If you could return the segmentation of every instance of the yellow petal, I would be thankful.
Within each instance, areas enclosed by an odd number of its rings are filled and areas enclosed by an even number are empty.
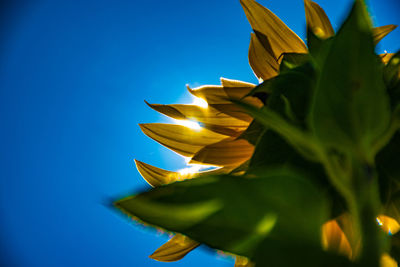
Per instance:
[[[196,153],[192,158],[191,163],[197,163],[213,165],[218,166],[238,166],[246,161],[250,159],[254,151],[254,147],[246,140],[242,139],[227,138],[219,142],[206,146]]]
[[[226,114],[232,117],[236,118],[245,122],[249,123],[254,119],[249,115],[240,107],[234,104],[230,103],[231,104],[210,104],[210,106],[216,109],[221,112]]]
[[[197,131],[184,126],[171,124],[153,123],[147,124],[140,124],[142,131],[148,136],[161,144],[177,153],[187,157],[191,157],[198,151],[205,146],[219,141],[227,137],[225,136],[206,129],[201,129]]]
[[[140,161],[135,160],[135,163],[138,170],[141,175],[151,186],[156,187],[176,181],[179,176],[179,173],[165,170],[153,166]]]
[[[201,86],[193,89],[188,86],[187,87],[188,91],[195,96],[203,99],[207,101],[208,104],[231,103],[228,99],[228,95],[225,92],[222,86],[212,85],[207,85],[205,86]]]
[[[335,34],[332,26],[329,20],[329,19],[323,9],[316,3],[310,0],[304,0],[305,6],[307,26],[312,30],[314,34],[321,38],[325,39],[330,37],[334,35]]]
[[[171,262],[176,261],[181,259],[191,251],[200,245],[199,243],[184,236],[179,234],[177,234],[167,242],[156,250],[153,254],[148,257],[158,261],[167,262]]]
[[[212,129],[212,126],[219,126],[229,128],[234,131],[239,132],[244,130],[248,127],[249,123],[232,117],[224,113],[222,113],[216,109],[212,107],[203,108],[195,105],[191,105],[175,104],[169,105],[151,104],[147,104],[151,107],[157,111],[175,119],[186,119],[195,121],[203,124],[206,129],[209,124]]]
[[[220,80],[221,80],[221,84],[224,88],[226,90],[231,90],[231,88],[235,90],[237,89],[241,90],[245,90],[243,91],[241,91],[239,96],[237,97],[241,97],[247,94],[250,90],[254,88],[255,86],[254,84],[238,80],[230,79],[221,77]],[[232,93],[228,93],[228,95],[230,94]]]
[[[382,215],[381,215],[377,217],[377,221],[381,227],[387,234],[391,235],[395,234],[400,230],[400,226],[398,222],[394,219],[388,216]]]
[[[257,3],[253,0],[240,0],[241,3],[246,15],[249,22],[254,31],[258,31],[267,37],[272,49],[274,53],[275,58],[279,59],[282,53],[307,53],[307,49],[305,45],[301,39],[290,29],[274,14],[269,10],[265,8],[261,5]]]
[[[240,256],[236,256],[235,263],[234,267],[252,267],[255,265],[251,262],[250,262],[248,258]]]
[[[162,169],[145,163],[137,160],[135,160],[136,167],[141,175],[151,186],[156,187],[174,182],[197,177],[204,175],[220,174],[229,173],[233,168],[221,168],[213,170],[196,172],[194,174],[193,172],[179,171],[175,172]]]
[[[277,75],[279,69],[279,65],[275,57],[268,52],[261,43],[260,41],[254,33],[252,33],[250,43],[248,55],[250,65],[256,77],[260,80],[267,80]]]
[[[239,99],[249,93],[256,85],[249,83],[236,80],[232,80],[224,78],[221,78],[221,86],[214,85],[210,85],[202,86],[195,88],[191,88],[187,86],[188,91],[195,96],[206,100],[208,104],[229,104],[232,102],[228,99]],[[251,96],[248,101],[253,102],[257,102],[259,100]]]
[[[330,251],[338,253],[346,256],[350,258],[352,257],[352,250],[349,242],[347,238],[342,230],[339,226],[336,220],[331,220],[323,225],[322,230],[322,244],[324,249]]]
[[[390,59],[396,54],[394,53],[386,53],[378,55],[380,56],[383,63],[386,64],[390,61]]]
[[[374,40],[375,44],[379,43],[382,39],[392,31],[398,27],[395,25],[386,25],[384,26],[376,27],[372,29],[373,35]]]
[[[384,253],[381,257],[380,263],[380,267],[398,267],[398,266],[397,262],[386,253]]]

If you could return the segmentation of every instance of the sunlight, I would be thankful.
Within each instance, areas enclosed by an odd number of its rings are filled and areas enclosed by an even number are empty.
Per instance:
[[[177,171],[180,175],[181,180],[182,179],[186,179],[191,178],[196,174],[203,172],[219,169],[214,166],[210,165],[196,164],[190,164],[191,157],[183,157],[187,167],[181,169]]]
[[[191,165],[178,171],[180,175],[185,176],[186,176],[192,175],[199,172],[201,168],[201,165]]]
[[[198,122],[187,120],[181,120],[173,119],[176,124],[187,127],[196,131],[200,131],[202,129]]]
[[[201,98],[197,97],[193,97],[193,100],[192,105],[194,105],[204,108],[208,108],[208,104],[207,101]]]

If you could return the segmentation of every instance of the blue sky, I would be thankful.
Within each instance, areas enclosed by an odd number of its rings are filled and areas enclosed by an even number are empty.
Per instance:
[[[174,170],[184,167],[184,160],[142,134],[137,123],[168,121],[145,105],[144,100],[154,103],[187,103],[191,101],[184,85],[218,84],[221,77],[257,83],[248,64],[247,53],[251,29],[238,1],[226,0],[180,1],[176,0],[120,1],[26,1],[5,1],[0,7],[0,114],[2,126],[0,134],[2,142],[0,188],[0,265],[13,266],[232,266],[232,262],[205,248],[198,249],[179,262],[167,264],[151,260],[147,257],[169,237],[135,224],[104,205],[110,198],[140,191],[149,188],[136,171],[133,158],[165,169]],[[262,0],[261,3],[273,11],[304,39],[305,25],[303,2],[299,0]],[[400,24],[400,2],[396,0],[371,0],[370,7],[376,25]],[[319,4],[325,9],[336,29],[346,16],[351,0],[319,0]],[[400,47],[400,28],[380,43],[378,51],[396,52]]]

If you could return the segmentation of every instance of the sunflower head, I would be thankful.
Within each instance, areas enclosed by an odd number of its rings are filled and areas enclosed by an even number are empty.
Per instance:
[[[272,12],[253,0],[240,0],[252,30],[248,55],[250,66],[260,83],[256,84],[223,78],[220,85],[208,85],[187,89],[196,100],[191,104],[147,104],[153,109],[173,119],[174,124],[154,123],[140,124],[142,131],[149,137],[187,159],[188,167],[177,171],[166,170],[135,160],[137,168],[143,178],[155,189],[114,202],[118,208],[140,220],[176,233],[170,240],[155,251],[150,257],[156,260],[168,262],[179,260],[202,243],[237,257],[235,266],[328,266],[397,266],[396,260],[400,260],[400,238],[397,233],[400,227],[400,166],[394,159],[400,152],[400,53],[375,55],[374,46],[397,26],[389,25],[373,28],[364,1],[356,0],[347,19],[336,34],[323,8],[310,0],[304,2],[307,26],[307,45]]]

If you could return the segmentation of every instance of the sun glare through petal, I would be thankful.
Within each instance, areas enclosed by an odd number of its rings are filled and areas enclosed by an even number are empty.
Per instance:
[[[193,100],[192,105],[195,105],[203,108],[207,108],[208,106],[208,105],[207,101],[201,98],[197,97],[193,97]]]
[[[198,122],[189,120],[178,120],[174,119],[174,121],[176,124],[184,126],[196,131],[200,131],[202,128]]]

